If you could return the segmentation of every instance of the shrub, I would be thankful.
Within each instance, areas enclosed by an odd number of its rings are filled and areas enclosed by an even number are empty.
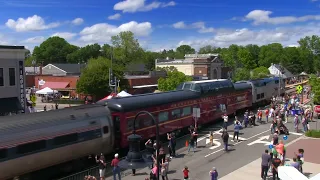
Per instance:
[[[310,130],[305,133],[305,134],[307,137],[320,138],[320,130]]]
[[[68,99],[57,99],[53,100],[54,103],[63,104],[85,104],[85,101],[84,100],[80,100]]]

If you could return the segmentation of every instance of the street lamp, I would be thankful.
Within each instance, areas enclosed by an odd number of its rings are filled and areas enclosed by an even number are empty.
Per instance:
[[[147,111],[139,111],[135,116],[133,123],[133,131],[132,135],[128,136],[129,146],[129,151],[125,159],[119,162],[119,167],[125,169],[136,169],[143,168],[149,166],[153,163],[151,159],[147,156],[142,154],[140,151],[140,141],[142,138],[141,136],[136,134],[135,127],[135,122],[139,115],[144,114],[149,115],[153,121],[156,127],[156,156],[157,164],[156,162],[157,168],[157,180],[159,180],[159,173],[160,169],[159,160],[159,147],[160,143],[159,138],[159,128],[158,123],[155,119],[153,115]]]

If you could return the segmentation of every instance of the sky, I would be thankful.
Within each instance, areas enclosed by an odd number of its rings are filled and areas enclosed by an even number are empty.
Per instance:
[[[190,45],[197,49],[206,45],[210,45],[218,47],[226,47],[232,44],[244,45],[249,44],[256,44],[260,45],[277,42],[287,46],[297,46],[297,42],[300,38],[310,35],[320,35],[320,0],[191,0],[96,0],[90,1],[83,0],[0,0],[0,45],[22,45],[31,50],[49,37],[58,36],[64,38],[70,43],[81,47],[90,44],[97,43],[101,44],[110,43],[111,36],[117,35],[120,31],[132,31],[145,50],[160,51],[164,49],[173,49],[183,44]]]

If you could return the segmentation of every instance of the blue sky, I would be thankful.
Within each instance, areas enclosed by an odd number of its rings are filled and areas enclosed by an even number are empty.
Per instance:
[[[150,50],[159,51],[163,49],[175,48],[180,45],[187,44],[197,48],[207,45],[225,47],[233,43],[243,45],[252,43],[261,45],[275,42],[279,42],[286,46],[295,46],[300,38],[309,35],[320,35],[320,0],[261,0],[257,1],[251,0],[146,0],[96,0],[92,1],[78,0],[0,0],[0,44],[23,45],[32,50],[34,46],[38,45],[47,38],[54,35],[63,37],[75,45],[82,46],[93,43],[110,43],[110,37],[126,30],[133,31],[143,47]]]

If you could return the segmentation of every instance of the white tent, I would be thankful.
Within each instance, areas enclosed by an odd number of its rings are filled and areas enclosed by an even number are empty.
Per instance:
[[[40,94],[45,95],[57,93],[59,92],[56,90],[52,90],[52,89],[48,87],[44,87],[46,88],[36,91],[36,94]]]
[[[132,95],[124,91],[122,91],[116,95],[118,96],[116,97],[123,97],[132,96]]]
[[[280,179],[285,180],[307,180],[309,179],[295,168],[292,166],[279,166],[278,169],[278,174]]]

